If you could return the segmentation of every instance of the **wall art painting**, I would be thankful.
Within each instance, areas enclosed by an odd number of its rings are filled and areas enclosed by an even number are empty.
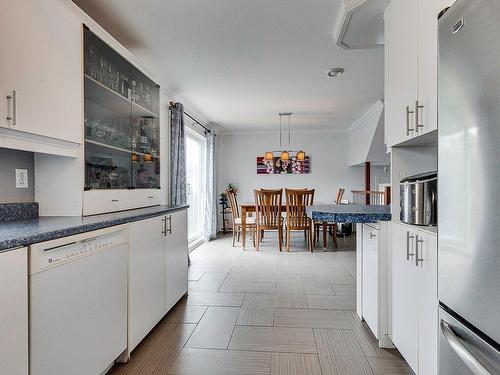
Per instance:
[[[264,157],[256,157],[257,165],[257,174],[305,174],[310,173],[310,163],[308,155],[305,158],[305,160],[299,160],[294,156],[287,160],[283,160],[279,157],[274,157],[273,160],[265,160]]]

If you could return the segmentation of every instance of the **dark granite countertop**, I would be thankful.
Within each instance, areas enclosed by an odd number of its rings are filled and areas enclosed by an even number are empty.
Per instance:
[[[179,206],[169,206],[164,205],[130,210],[113,213],[81,217],[43,216],[35,218],[3,222],[0,223],[0,252],[10,249],[50,240],[118,225],[141,220],[181,210],[187,208],[187,205]]]
[[[313,221],[321,221],[341,223],[374,223],[378,221],[387,221],[391,220],[390,206],[388,205],[383,206],[379,205],[314,205],[307,208],[307,214],[312,217]]]

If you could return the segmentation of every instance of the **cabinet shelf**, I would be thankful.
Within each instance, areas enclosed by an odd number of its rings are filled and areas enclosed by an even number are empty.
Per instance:
[[[101,147],[102,147],[119,151],[126,153],[133,154],[142,155],[140,156],[150,155],[155,159],[160,159],[160,156],[156,156],[149,154],[139,152],[135,152],[131,150],[115,146],[89,139],[85,139],[85,142],[91,144]]]
[[[106,107],[114,112],[122,114],[130,112],[131,106],[133,111],[134,116],[142,118],[158,118],[158,115],[125,97],[118,93],[86,74],[85,75],[85,98],[101,106],[105,105]]]

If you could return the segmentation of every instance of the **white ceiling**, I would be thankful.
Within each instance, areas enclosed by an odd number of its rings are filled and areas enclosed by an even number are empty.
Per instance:
[[[250,130],[275,130],[278,126],[278,112],[293,111],[292,128],[304,130],[345,130],[383,95],[383,49],[345,50],[334,43],[332,34],[341,4],[339,0],[142,0],[73,0],[83,9],[140,59],[161,81],[168,85],[177,99],[223,129],[231,131]],[[346,72],[337,79],[328,78],[325,73],[330,67],[344,67]]]

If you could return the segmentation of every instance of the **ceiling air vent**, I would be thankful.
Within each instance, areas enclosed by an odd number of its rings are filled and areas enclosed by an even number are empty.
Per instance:
[[[333,34],[336,44],[346,49],[362,49],[378,47],[384,45],[384,23],[383,14],[390,0],[343,0],[340,12]]]

